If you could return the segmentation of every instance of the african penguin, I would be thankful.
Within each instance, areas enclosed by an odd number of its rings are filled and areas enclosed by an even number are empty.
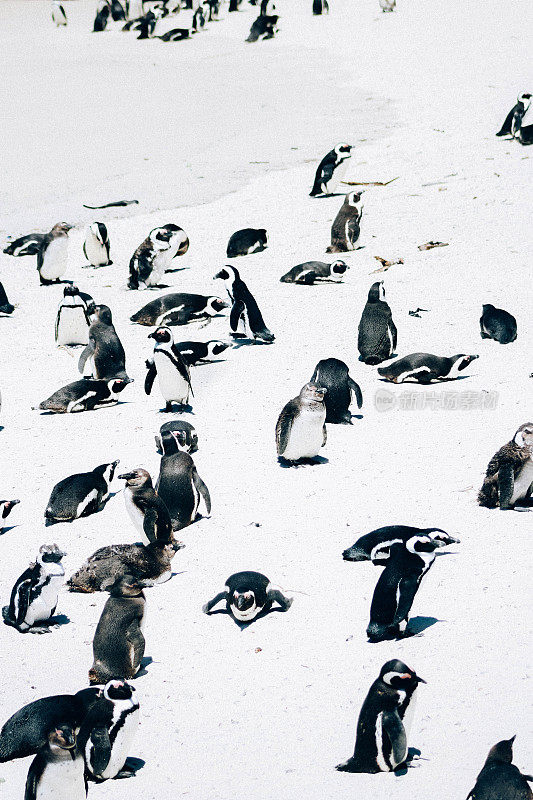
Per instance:
[[[289,283],[297,283],[307,285],[311,285],[316,281],[320,280],[340,282],[343,276],[349,267],[343,260],[336,260],[330,264],[323,262],[315,261],[305,262],[294,267],[280,278],[280,282]]]
[[[114,378],[107,380],[95,380],[83,379],[69,384],[58,390],[45,400],[40,403],[34,410],[42,410],[54,413],[73,413],[93,410],[97,408],[116,404],[119,400],[118,396],[128,384],[133,382],[133,379],[125,378]]]
[[[125,21],[126,17],[124,8],[119,0],[111,0],[110,7],[111,5],[111,14],[113,21]]]
[[[273,15],[276,10],[276,6],[273,0],[261,0],[260,5],[260,14],[264,16],[269,16]]]
[[[77,571],[67,580],[67,585],[70,591],[88,593],[103,591],[119,577],[131,574],[143,582],[143,586],[147,587],[168,581],[171,576],[171,562],[176,552],[185,545],[175,542],[166,544],[158,541],[149,545],[130,544],[123,544],[111,545],[101,548],[91,555]]]
[[[382,667],[378,678],[372,685],[362,706],[358,721],[354,754],[348,761],[338,765],[336,770],[356,773],[373,773],[393,771],[405,762],[408,755],[408,732],[405,718],[414,705],[414,695],[419,683],[427,683],[402,662],[396,659],[386,662]]]
[[[225,599],[227,611],[237,623],[245,624],[251,622],[260,614],[269,610],[274,602],[277,602],[283,611],[287,611],[293,602],[293,598],[287,597],[283,592],[280,587],[274,586],[266,576],[260,573],[251,571],[245,571],[231,575],[227,580],[223,591],[218,594],[202,607],[202,611],[207,614],[221,601]]]
[[[358,408],[361,408],[363,401],[361,390],[358,384],[350,377],[348,366],[341,360],[334,358],[330,358],[319,361],[311,378],[311,383],[326,388],[325,402],[326,412],[326,422],[336,424],[351,424],[352,415],[349,410],[352,392],[355,397]]]
[[[208,296],[184,293],[170,293],[152,301],[144,306],[129,318],[132,322],[148,326],[171,325],[181,325],[194,321],[204,319],[210,320],[224,309],[228,307],[228,303],[215,296]]]
[[[362,192],[349,192],[346,196],[344,201],[332,225],[331,232],[331,245],[327,247],[326,252],[332,253],[353,251],[360,234],[360,224],[363,207],[361,201],[361,196]]]
[[[259,252],[263,250],[267,247],[267,233],[265,229],[259,229],[247,228],[234,232],[229,240],[227,247],[227,257],[231,258],[239,256],[244,256],[253,253]]]
[[[36,255],[41,245],[46,234],[36,233],[24,235],[8,243],[3,251],[6,254],[17,257]]]
[[[523,118],[528,110],[531,103],[532,95],[531,93],[520,93],[517,98],[517,102],[508,114],[501,128],[495,135],[499,137],[509,135],[516,137],[520,130]]]
[[[174,343],[172,332],[168,327],[163,326],[158,328],[147,337],[155,340],[153,358],[146,361],[147,372],[145,380],[145,393],[150,395],[156,374],[158,378],[159,388],[166,404],[165,411],[171,413],[173,401],[183,409],[187,408],[189,403],[189,394],[192,390],[189,367]]]
[[[327,390],[312,383],[307,383],[300,392],[299,396],[289,401],[284,407],[281,412],[276,425],[276,441],[278,458],[283,462],[296,462],[302,460],[314,459],[319,453],[321,448],[326,444],[327,436],[325,421],[326,415],[326,409],[324,398]]]
[[[37,268],[39,275],[41,285],[48,285],[60,281],[64,274],[67,268],[68,252],[68,231],[73,227],[65,222],[55,224],[50,232],[44,236],[37,253]]]
[[[517,323],[515,317],[505,310],[496,308],[490,304],[484,304],[482,310],[482,315],[480,319],[480,327],[481,339],[490,338],[502,344],[506,344],[515,341],[517,337]]]
[[[383,12],[393,12],[396,5],[396,0],[379,0],[379,5]]]
[[[89,264],[95,267],[107,266],[113,263],[110,259],[110,246],[106,224],[99,222],[95,222],[87,227],[83,247],[83,252]]]
[[[55,339],[57,346],[66,346],[87,345],[89,338],[89,329],[91,324],[90,315],[95,308],[93,299],[86,295],[82,295],[76,286],[67,285],[64,289],[63,296],[58,308],[55,326]]]
[[[211,340],[206,342],[194,341],[186,341],[175,343],[174,346],[180,353],[184,362],[190,366],[194,365],[200,362],[206,362],[217,357],[228,348],[231,347],[229,343],[218,340]]]
[[[245,40],[247,42],[255,42],[261,39],[265,40],[273,38],[278,30],[277,25],[279,17],[278,15],[272,15],[268,16],[260,14],[252,24],[249,35]],[[254,250],[251,252],[258,252],[258,250]],[[262,246],[260,249],[264,249]]]
[[[88,472],[72,475],[62,480],[54,486],[44,515],[47,522],[72,521],[83,516],[87,516],[102,510],[109,496],[110,486],[119,460],[109,463],[103,464]]]
[[[314,15],[320,15],[329,13],[329,6],[327,0],[313,0],[312,9]]]
[[[118,476],[121,479],[126,480],[124,495],[126,509],[135,527],[142,537],[145,543],[153,543],[157,542],[165,544],[173,541],[172,524],[168,509],[153,487],[150,475],[146,470],[139,468]]]
[[[106,29],[111,10],[109,3],[105,0],[100,0],[97,6],[95,18],[93,24],[93,32],[102,32]]]
[[[4,287],[0,281],[0,314],[10,315],[14,312],[15,308],[9,301]]]
[[[53,22],[55,23],[57,27],[67,25],[67,18],[64,9],[59,0],[52,0],[51,9],[51,13]]]
[[[460,354],[449,357],[441,357],[426,353],[414,353],[397,360],[386,366],[378,368],[378,373],[387,380],[397,384],[410,380],[423,384],[428,384],[433,380],[453,380],[459,377],[460,373],[468,367],[473,360],[478,358],[478,355],[468,355]]]
[[[0,500],[0,536],[4,531],[5,526],[7,518],[11,512],[14,506],[20,503],[20,500],[14,499],[16,500]]]
[[[343,559],[347,561],[365,561],[370,560],[375,564],[385,563],[389,556],[391,545],[398,543],[405,543],[413,537],[419,536],[428,537],[442,546],[461,542],[460,540],[451,536],[444,530],[437,528],[427,528],[423,529],[415,527],[402,525],[391,525],[376,529],[360,537],[353,546],[343,552]]]
[[[233,305],[230,314],[230,335],[236,338],[245,338],[249,330],[254,340],[258,340],[268,343],[272,343],[275,337],[267,328],[255,299],[244,282],[240,277],[238,270],[231,266],[226,266],[215,275],[214,279],[224,279],[227,293]]]
[[[198,450],[198,437],[194,428],[191,424],[183,420],[175,420],[175,421],[164,423],[160,428],[160,432],[155,438],[156,448],[159,453],[163,454],[162,436],[167,432],[172,432],[178,448],[178,450],[191,454]]]
[[[477,778],[475,786],[470,792],[466,800],[533,800],[533,793],[528,783],[533,781],[533,776],[522,774],[518,768],[512,764],[513,756],[513,745],[516,735],[510,739],[500,741],[490,749],[483,768]]]
[[[367,364],[374,365],[388,359],[392,356],[397,345],[397,330],[393,320],[391,310],[385,299],[384,283],[380,281],[373,284],[369,291],[368,298],[359,323],[358,334],[358,348],[360,355],[360,360]]]
[[[28,772],[25,789],[24,800],[84,800],[87,796],[87,784],[85,778],[85,763],[83,753],[76,748],[76,732],[70,725],[60,724],[49,732],[47,744],[42,748],[32,762]]]
[[[208,515],[211,511],[211,504],[210,495],[207,487],[199,475],[193,460],[189,454],[179,449],[179,431],[167,430],[161,434],[163,453],[160,464],[160,470],[155,489],[168,510],[172,523],[173,530],[177,531],[195,522],[197,515],[200,499],[203,499]]]
[[[130,261],[129,270],[130,275],[128,285],[129,289],[144,289],[161,285],[161,279],[164,273],[170,266],[170,262],[174,257],[182,255],[187,252],[189,245],[189,240],[183,229],[174,224],[168,224],[152,230],[148,236],[135,251]]]
[[[49,632],[49,628],[47,624],[54,615],[58,600],[58,593],[64,582],[65,572],[61,560],[66,554],[54,544],[41,546],[36,561],[31,563],[28,569],[23,572],[16,582],[11,593],[10,604],[2,608],[2,613],[5,624],[15,628],[21,633],[31,632],[39,634]]]
[[[483,484],[478,495],[478,504],[490,508],[499,507],[502,511],[520,507],[528,508],[533,494],[533,423],[525,423],[519,427],[512,440],[499,449],[489,462]]]
[[[94,319],[88,331],[88,344],[82,352],[78,364],[78,369],[80,373],[98,380],[107,380],[114,378],[128,379],[125,369],[125,354],[124,349],[113,324],[111,311],[107,305],[97,305],[95,308]]]
[[[353,146],[344,143],[340,143],[327,153],[321,161],[316,172],[313,187],[310,193],[311,197],[322,196],[328,196],[332,194],[346,173]],[[313,0],[313,14],[323,14],[323,0]],[[320,10],[315,11],[315,3],[319,6]]]

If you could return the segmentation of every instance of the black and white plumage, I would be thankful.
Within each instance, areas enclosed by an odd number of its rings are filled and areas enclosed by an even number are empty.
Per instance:
[[[69,384],[56,391],[47,399],[41,402],[34,410],[49,411],[53,413],[74,413],[93,410],[102,407],[116,404],[120,400],[118,396],[133,379],[113,378],[108,380],[95,380],[83,379]]]
[[[285,612],[292,606],[293,598],[287,597],[281,588],[273,585],[267,577],[261,573],[248,571],[232,574],[227,580],[223,591],[218,594],[202,607],[203,612],[207,614],[221,601],[225,599],[227,612],[240,624],[246,624],[252,622],[259,614],[267,612],[276,601]]]
[[[193,426],[189,423],[183,420],[176,420],[165,423],[161,426],[159,434],[155,438],[157,451],[161,454],[163,453],[163,447],[162,438],[167,432],[171,432],[174,438],[178,450],[191,454],[198,450],[198,436]]]
[[[60,281],[66,271],[68,264],[68,231],[73,227],[65,222],[55,224],[50,232],[44,235],[37,253],[37,268],[39,275],[41,285],[49,285]]]
[[[313,15],[318,16],[316,15],[329,14],[329,6],[327,0],[313,0],[312,7]]]
[[[189,454],[180,449],[180,440],[179,431],[167,430],[161,434],[163,453],[160,464],[160,470],[155,489],[159,497],[165,505],[170,515],[173,530],[177,531],[194,523],[197,517],[200,500],[203,499],[207,513],[211,513],[211,502],[209,490],[199,475],[193,460]]]
[[[145,545],[137,544],[124,544],[110,545],[99,549],[88,558],[84,563],[68,580],[67,584],[70,591],[85,593],[104,591],[121,576],[133,575],[142,582],[145,587],[168,581],[171,576],[171,563],[175,553],[184,546],[174,541],[167,543],[157,541],[152,544]]]
[[[215,275],[213,279],[222,279],[225,283],[227,293],[232,303],[230,315],[230,323],[231,335],[237,338],[243,338],[251,334],[254,340],[260,340],[267,343],[273,342],[275,337],[267,328],[255,299],[242,279],[237,269],[231,266],[226,266]]]
[[[111,12],[111,8],[108,0],[99,0],[96,10],[95,18],[93,24],[93,32],[102,32],[106,29]]]
[[[119,0],[111,0],[110,4],[111,10],[111,14],[113,21],[125,21],[126,17],[125,10],[123,6]]]
[[[97,380],[108,380],[112,378],[121,378],[129,381],[125,368],[125,351],[113,325],[111,310],[105,305],[96,305],[95,310],[95,317],[88,331],[88,344],[82,352],[78,364],[79,372]]]
[[[419,683],[427,683],[401,661],[394,659],[384,664],[376,681],[372,684],[361,709],[358,720],[355,746],[353,756],[345,762],[337,766],[336,770],[357,773],[373,773],[393,771],[405,763],[408,753],[408,743],[409,725],[414,705],[414,695]]]
[[[60,481],[54,486],[44,514],[45,518],[48,522],[71,521],[75,519],[101,511],[109,497],[110,488],[119,460],[113,462],[100,465],[91,471],[72,475]]]
[[[59,305],[55,325],[55,341],[58,346],[66,346],[87,345],[89,340],[89,330],[91,323],[90,317],[95,309],[94,301],[89,295],[80,292],[76,286],[67,285],[64,289],[64,295]]]
[[[190,38],[190,32],[188,28],[174,28],[157,37],[162,41],[166,42],[173,41],[179,41]]]
[[[351,414],[349,410],[353,392],[358,408],[362,407],[363,400],[360,386],[350,377],[348,366],[341,360],[334,358],[329,358],[319,361],[311,378],[311,383],[326,388],[326,394],[324,399],[326,410],[326,423],[341,424],[351,424]]]
[[[12,314],[15,308],[9,301],[4,287],[0,281],[0,314],[8,315],[8,316]]]
[[[61,723],[48,733],[48,741],[35,757],[30,766],[27,777],[25,788],[24,800],[48,800],[52,798],[56,800],[84,800],[87,796],[87,783],[85,777],[85,763],[83,753],[77,748],[75,729],[65,723]]]
[[[20,503],[20,500],[16,499],[14,500],[0,500],[0,535],[3,533],[7,518],[11,512],[14,506]]]
[[[16,257],[28,256],[37,254],[46,234],[38,233],[33,233],[24,235],[8,243],[3,251],[6,254]]]
[[[290,462],[313,459],[319,454],[321,448],[326,444],[327,434],[325,422],[326,410],[324,398],[327,389],[308,382],[302,389],[298,397],[292,399],[285,405],[280,414],[276,426],[276,444],[278,457],[283,461]]]
[[[260,5],[260,14],[264,16],[272,16],[276,10],[276,6],[274,0],[261,0]]]
[[[395,8],[396,4],[396,0],[379,0],[379,4],[382,11],[383,12],[393,12]]]
[[[155,342],[153,357],[145,362],[148,370],[145,380],[145,393],[150,396],[154,380],[157,374],[160,391],[166,404],[165,411],[171,412],[173,401],[182,407],[187,407],[189,402],[189,394],[192,390],[189,367],[174,343],[172,332],[168,327],[163,326],[156,329],[148,338],[154,338]]]
[[[484,304],[482,310],[482,315],[480,319],[480,330],[481,338],[490,338],[502,344],[507,344],[516,340],[517,336],[517,323],[515,317],[503,309],[499,309],[490,304]]]
[[[280,278],[280,282],[310,285],[319,280],[341,282],[342,278],[349,267],[343,260],[337,260],[331,263],[316,261],[305,262],[294,267]]]
[[[442,543],[425,536],[413,536],[405,542],[392,544],[389,548],[385,567],[375,587],[370,610],[370,621],[366,631],[370,642],[378,642],[406,635],[410,611],[422,579],[435,561],[435,551],[442,546]]]
[[[232,234],[228,242],[227,249],[227,258],[233,258],[263,251],[267,246],[267,233],[266,229],[259,229],[248,228],[239,230]]]
[[[210,360],[215,359],[228,348],[231,347],[229,343],[218,340],[211,340],[206,342],[194,341],[186,341],[175,343],[174,346],[180,353],[186,364],[190,366],[194,365],[200,362],[206,362]]]
[[[184,230],[175,224],[168,224],[152,230],[148,236],[135,251],[130,261],[128,287],[134,290],[160,286],[163,274],[170,266],[172,259],[187,252],[189,245],[189,240]]]
[[[344,176],[348,166],[348,161],[351,156],[352,146],[345,143],[340,143],[327,153],[321,161],[316,172],[313,187],[310,193],[311,197],[322,196],[327,196],[332,194]],[[323,10],[315,11],[313,3],[313,14],[322,14]],[[314,0],[321,8],[323,0]]]
[[[518,95],[516,103],[507,115],[501,128],[495,135],[499,137],[510,135],[515,138],[519,138],[521,128],[523,119],[530,106],[533,94],[525,92]]]
[[[67,17],[63,7],[59,0],[52,0],[51,9],[51,13],[53,21],[57,27],[67,25]]]
[[[518,507],[529,508],[523,504],[530,503],[533,492],[533,422],[528,422],[519,427],[512,440],[497,451],[488,464],[482,487],[478,495],[478,501],[481,506],[492,508],[498,507],[502,510],[508,510]]]
[[[83,252],[89,264],[95,267],[107,266],[113,263],[110,258],[110,244],[106,225],[101,222],[95,222],[87,227],[83,247]]]
[[[248,42],[255,42],[260,39],[265,40],[274,38],[274,37],[278,30],[277,25],[279,19],[279,15],[272,15],[268,16],[260,14],[252,24],[249,34],[245,41]],[[258,252],[255,250],[251,252]]]
[[[361,196],[362,192],[350,192],[346,197],[332,225],[331,232],[331,245],[327,247],[326,252],[331,253],[354,251],[355,246],[360,234],[360,223],[362,216],[363,207],[361,201]]]
[[[378,368],[379,375],[394,383],[402,383],[408,380],[412,380],[422,384],[428,384],[434,380],[454,380],[461,374],[478,355],[472,355],[458,354],[451,357],[441,357],[426,353],[414,353],[397,360],[386,366]]]
[[[185,293],[170,293],[150,302],[129,318],[132,322],[142,325],[150,326],[171,325],[182,325],[195,321],[205,319],[209,322],[212,318],[228,307],[228,303],[215,296],[209,296]]]
[[[64,582],[65,571],[61,561],[65,554],[55,544],[41,546],[36,561],[31,563],[29,567],[16,581],[12,591],[9,606],[3,607],[2,612],[4,623],[15,628],[22,633],[30,631],[34,633],[44,633],[50,631],[46,625],[54,614],[58,600],[58,593]]]
[[[393,320],[391,310],[385,299],[384,283],[380,281],[373,284],[369,291],[368,298],[359,323],[358,334],[358,348],[361,360],[367,364],[374,365],[388,359],[392,356],[397,345],[397,330]]]
[[[477,778],[475,786],[470,792],[465,800],[533,800],[533,792],[528,783],[533,781],[533,776],[522,774],[516,765],[512,765],[513,755],[513,745],[516,735],[508,740],[502,740],[491,748],[483,767]]]
[[[365,561],[370,560],[375,564],[384,564],[389,556],[391,546],[398,543],[405,544],[413,537],[422,536],[427,537],[443,546],[460,542],[460,540],[451,536],[445,531],[439,528],[420,528],[403,525],[389,525],[374,530],[360,537],[353,546],[343,552],[343,559],[347,561]]]
[[[124,492],[124,497],[126,509],[134,526],[141,536],[145,544],[159,543],[164,544],[173,542],[172,524],[169,512],[162,499],[153,488],[151,477],[147,470],[138,468],[117,477],[126,481]]]

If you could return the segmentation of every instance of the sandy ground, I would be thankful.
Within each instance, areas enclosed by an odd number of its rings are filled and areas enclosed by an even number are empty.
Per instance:
[[[2,323],[2,496],[20,498],[2,542],[1,600],[42,543],[55,541],[69,552],[64,564],[70,575],[92,551],[108,543],[136,541],[119,489],[99,515],[45,530],[43,514],[53,484],[68,475],[119,458],[124,470],[140,464],[158,474],[153,435],[167,417],[159,412],[160,396],[143,394],[144,360],[151,352],[149,329],[129,324],[129,315],[157,294],[126,291],[128,257],[152,228],[173,220],[187,231],[192,245],[168,280],[178,290],[224,294],[212,275],[225,263],[225,245],[232,231],[249,225],[268,229],[269,249],[236,262],[277,338],[273,345],[229,349],[221,362],[193,369],[193,422],[199,435],[198,470],[212,493],[213,514],[180,533],[186,547],[175,556],[173,580],[147,592],[146,655],[152,659],[136,683],[142,706],[141,726],[131,754],[147,761],[135,779],[90,787],[91,798],[235,800],[466,798],[492,744],[516,733],[515,764],[530,773],[530,540],[533,515],[480,509],[475,500],[488,459],[531,417],[531,252],[526,250],[531,156],[527,148],[493,137],[518,92],[529,89],[525,33],[530,4],[398,2],[397,13],[382,16],[375,0],[332,0],[329,18],[312,18],[309,2],[279,0],[281,32],[273,42],[243,44],[255,11],[229,15],[188,43],[139,42],[116,31],[91,35],[92,3],[68,3],[69,28],[54,30],[47,3],[8,1],[0,39],[10,78],[4,81],[3,232],[12,235],[46,229],[61,217],[73,223],[68,278],[112,309],[134,382],[116,407],[74,416],[41,416],[30,408],[76,376],[77,354],[55,349],[53,327],[62,287],[39,288],[34,260],[0,256],[0,277],[17,311]],[[369,645],[364,634],[378,568],[342,562],[341,551],[374,527],[397,523],[442,527],[462,539],[451,555],[437,559],[412,607],[422,634],[401,642]],[[23,636],[3,625],[0,631],[1,721],[32,699],[85,686],[93,635],[106,595],[63,594],[57,610],[71,621],[44,637]],[[351,755],[358,711],[383,662],[398,656],[424,677],[409,742],[423,757],[404,777],[341,774],[333,766]],[[351,426],[329,426],[323,465],[289,470],[277,466],[273,432],[280,409],[308,381],[319,358],[345,359],[364,394],[362,417]],[[377,264],[375,256],[405,259],[382,275],[398,331],[398,352],[479,353],[463,380],[426,389],[388,386],[357,359],[357,326]],[[399,180],[365,192],[360,250],[345,257],[351,268],[343,284],[300,288],[277,281],[291,265],[325,256],[330,226],[343,198],[308,198],[317,160],[342,139],[356,145],[346,180]],[[271,613],[242,632],[225,614],[206,617],[200,607],[239,569],[261,570],[296,598],[288,614]],[[518,340],[505,347],[479,337],[478,318],[484,302],[509,309],[518,319]],[[95,218],[108,223],[114,266],[99,270],[83,269],[83,225]],[[21,798],[29,760],[0,765],[2,798]],[[228,317],[218,317],[209,327],[176,329],[176,339],[227,338]],[[127,197],[141,200],[134,209],[89,212],[80,205]],[[391,391],[394,408],[384,413],[375,392]],[[416,246],[431,239],[450,245],[422,253]],[[458,409],[438,409],[439,398],[454,394]],[[403,408],[412,395],[426,408]],[[418,306],[429,310],[419,319],[407,314]]]

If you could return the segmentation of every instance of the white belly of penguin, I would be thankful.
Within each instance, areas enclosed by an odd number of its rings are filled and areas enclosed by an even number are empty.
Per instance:
[[[62,277],[66,270],[67,266],[68,242],[66,238],[62,237],[61,238],[52,240],[48,246],[44,254],[43,263],[40,272],[43,278],[47,280],[56,280]]]
[[[61,310],[57,333],[56,341],[57,345],[83,345],[88,343],[88,327],[84,309],[80,307],[74,307],[64,306]]]
[[[85,251],[87,259],[91,265],[96,266],[106,265],[108,261],[107,249],[92,232],[87,234],[87,237],[85,241]]]
[[[136,505],[133,500],[131,490],[127,486],[124,491],[124,494],[126,509],[136,529],[144,538],[147,542],[147,538],[144,533],[144,516],[140,509]]]
[[[84,777],[84,759],[80,756],[74,761],[70,757],[48,763],[43,773],[35,795],[36,800],[85,800],[86,796]]]
[[[129,754],[130,746],[133,740],[139,724],[139,709],[137,709],[128,714],[125,719],[123,724],[117,731],[112,747],[111,755],[109,763],[106,768],[101,774],[101,778],[110,779],[115,777],[122,768]],[[123,703],[115,705],[114,718],[116,714],[117,723],[120,713],[132,706],[131,700]],[[113,735],[113,728],[111,728],[110,735]]]
[[[517,502],[517,501],[526,497],[533,482],[533,460],[530,458],[524,465],[520,474],[514,481],[514,488],[511,500],[512,505]]]
[[[154,354],[154,359],[156,367],[160,391],[165,401],[173,401],[184,404],[188,404],[189,389],[189,385],[183,378],[168,356],[156,352]]]
[[[321,414],[305,412],[298,415],[294,420],[292,425],[286,450],[281,454],[284,459],[291,460],[297,460],[303,458],[313,458],[319,453],[323,443],[323,427],[325,420],[325,412]]]
[[[161,279],[169,263],[169,255],[167,251],[159,252],[153,257],[152,264],[152,270],[149,276],[145,280],[146,285],[149,286],[159,285],[161,283]]]
[[[49,619],[58,602],[58,594],[65,581],[64,574],[64,569],[62,572],[53,576],[47,584],[42,589],[38,597],[29,606],[25,621],[30,625]]]

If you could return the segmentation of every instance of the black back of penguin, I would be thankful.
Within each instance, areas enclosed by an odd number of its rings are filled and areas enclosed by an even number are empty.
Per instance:
[[[411,526],[399,525],[390,525],[381,527],[361,536],[352,546],[343,552],[343,559],[349,561],[357,561],[372,560],[374,564],[384,563],[390,555],[390,547],[397,543],[405,543],[414,536],[428,536],[432,539],[441,543],[441,547],[447,544],[459,543],[459,540],[451,536],[445,531],[439,528],[427,528],[423,529]]]
[[[367,302],[363,311],[358,330],[358,349],[363,362],[373,365],[391,357],[397,344],[397,332],[392,317],[391,309],[385,300],[385,294],[382,282],[375,282],[369,292]]]
[[[481,318],[480,319],[480,330],[482,338],[490,338],[502,344],[506,344],[514,341],[517,337],[517,323],[515,317],[505,310],[496,308],[490,304],[484,304]]]
[[[86,349],[81,354],[78,368],[81,373],[88,358],[92,358],[94,362],[94,379],[105,380],[115,377],[127,377],[125,370],[125,354],[124,349],[114,327],[110,308],[104,305],[98,305],[96,309],[97,318],[91,325],[89,331],[89,343]]]
[[[512,764],[514,736],[509,740],[502,740],[491,748],[483,768],[479,774],[475,785],[469,794],[467,800],[532,800],[533,794],[528,782],[533,780],[531,776],[522,774],[518,768]]]
[[[227,257],[229,258],[246,255],[264,250],[267,245],[267,234],[265,229],[257,229],[247,228],[235,232],[230,238],[227,247]],[[264,17],[267,21],[271,17]],[[262,18],[258,18],[257,22]]]
[[[189,454],[178,449],[178,441],[179,433],[168,430],[163,432],[161,437],[163,452],[161,460],[159,476],[156,485],[156,492],[168,509],[174,531],[182,529],[195,521],[201,496],[204,500],[208,514],[212,508],[208,489],[198,474],[193,460]]]
[[[115,469],[119,461],[101,465],[91,471],[70,476],[57,483],[53,489],[45,513],[45,518],[49,520],[72,520],[78,517],[86,516],[99,510],[103,501],[108,497],[109,485],[114,476]]]
[[[320,361],[315,368],[310,382],[327,389],[324,401],[326,408],[326,422],[351,424],[351,415],[349,408],[351,401],[351,393],[354,392],[358,408],[362,407],[362,394],[360,388],[349,375],[349,367],[342,361],[335,358],[329,358]]]

